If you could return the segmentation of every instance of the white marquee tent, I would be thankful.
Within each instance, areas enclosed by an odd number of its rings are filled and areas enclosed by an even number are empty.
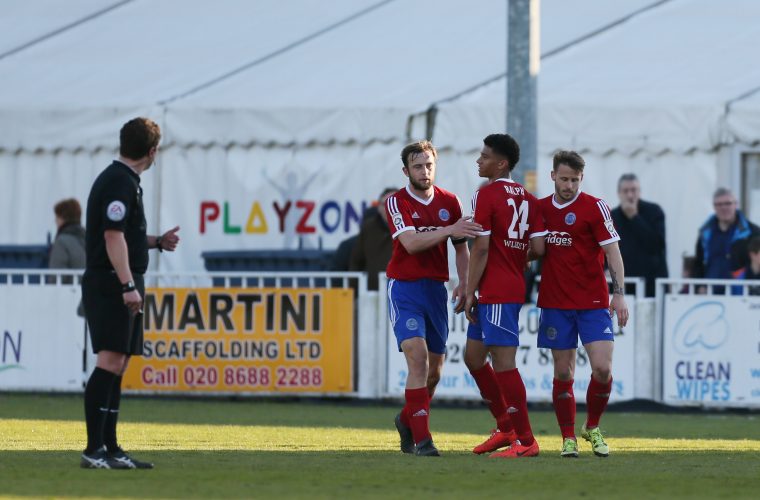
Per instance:
[[[643,197],[660,203],[666,209],[670,275],[679,276],[681,254],[693,254],[698,227],[712,211],[711,194],[720,184],[743,192],[740,152],[757,150],[760,143],[760,67],[753,63],[760,40],[760,3],[748,1],[671,0],[647,9],[613,27],[561,51],[544,50],[538,85],[538,191],[543,194],[551,193],[551,156],[556,149],[573,148],[584,154],[588,164],[583,189],[606,198],[613,206],[617,203],[616,182],[621,173],[634,172],[641,178]],[[450,148],[458,156],[473,156],[480,138],[505,122],[505,77],[475,88],[455,99],[439,103],[433,138],[439,146]],[[760,221],[760,207],[756,201],[751,208],[753,218]],[[760,186],[755,186],[744,194],[751,198]]]
[[[333,247],[357,228],[353,215],[385,186],[404,183],[397,154],[407,139],[408,119],[418,137],[421,112],[440,102],[433,139],[442,149],[439,182],[467,200],[479,182],[472,167],[482,137],[505,126],[503,78],[451,101],[441,102],[504,71],[506,0],[360,0],[220,1],[181,0],[67,1],[5,2],[0,8],[0,173],[6,181],[0,205],[6,221],[0,224],[0,243],[39,243],[52,228],[52,204],[71,195],[84,200],[93,178],[114,156],[121,124],[134,115],[148,115],[159,121],[165,134],[159,166],[145,174],[151,230],[182,225],[183,251],[159,264],[163,270],[199,270],[202,250],[292,248],[297,245]],[[682,252],[692,249],[697,226],[710,210],[709,195],[719,182],[737,186],[730,169],[733,144],[756,145],[760,139],[757,94],[726,104],[760,85],[753,49],[760,43],[759,6],[748,0],[647,0],[542,0],[542,53],[546,54],[539,79],[539,194],[548,194],[546,167],[551,150],[571,146],[586,154],[589,166],[586,189],[615,203],[614,182],[624,170],[639,173],[645,197],[663,204],[669,217],[668,238],[672,268]]]

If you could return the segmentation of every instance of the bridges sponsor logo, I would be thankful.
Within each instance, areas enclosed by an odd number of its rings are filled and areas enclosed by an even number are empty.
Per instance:
[[[570,233],[561,231],[550,231],[545,239],[546,243],[551,244],[557,246],[561,246],[568,247],[572,246],[572,238]]]
[[[418,232],[428,232],[437,230],[442,228],[442,226],[421,226],[416,228],[417,233]]]

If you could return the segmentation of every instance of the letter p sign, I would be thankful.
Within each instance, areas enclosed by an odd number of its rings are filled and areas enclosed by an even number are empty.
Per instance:
[[[202,201],[200,207],[200,234],[204,234],[206,231],[206,223],[207,221],[211,222],[217,220],[220,214],[220,208],[218,203],[211,201]]]

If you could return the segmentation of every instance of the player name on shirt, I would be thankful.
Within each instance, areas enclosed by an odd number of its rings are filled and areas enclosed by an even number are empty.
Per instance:
[[[528,247],[528,243],[524,242],[517,241],[513,240],[505,239],[503,241],[504,246],[517,249],[523,251],[523,250],[527,251]]]
[[[522,186],[506,184],[502,186],[505,190],[508,193],[515,196],[519,196],[524,197],[525,195],[525,190]]]

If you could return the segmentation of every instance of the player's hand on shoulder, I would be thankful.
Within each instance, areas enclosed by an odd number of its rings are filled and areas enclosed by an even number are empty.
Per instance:
[[[456,239],[463,238],[474,238],[478,236],[478,233],[482,231],[482,226],[472,220],[471,216],[466,216],[461,218],[454,224],[449,227],[451,231],[451,236]]]

